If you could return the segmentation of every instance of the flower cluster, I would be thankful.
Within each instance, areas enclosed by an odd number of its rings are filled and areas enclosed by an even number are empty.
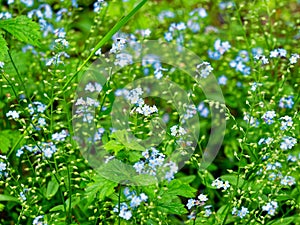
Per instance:
[[[202,194],[201,193],[198,197],[198,200],[194,199],[189,199],[187,204],[186,205],[188,209],[190,209],[195,206],[201,206],[205,204],[205,203],[208,199],[206,195]]]
[[[203,62],[199,64],[196,67],[196,72],[198,76],[199,74],[200,78],[207,78],[209,75],[213,70],[212,65],[211,67],[210,63],[206,62]]]
[[[285,176],[281,179],[280,183],[285,186],[292,186],[297,183],[296,182],[296,181],[294,177],[292,176]]]
[[[292,54],[290,58],[289,57],[290,64],[296,64],[299,58],[300,58],[299,54]]]
[[[277,207],[278,209],[278,203],[276,201],[272,201],[268,203],[262,207],[262,210],[267,212],[269,215],[274,216],[276,212]]]
[[[47,60],[46,65],[47,66],[62,64],[64,64],[64,63],[61,59],[62,56],[66,58],[67,58],[71,57],[65,52],[60,52],[56,54],[51,58]]]
[[[245,112],[244,111],[244,115],[243,120],[250,124],[250,126],[257,127],[259,124],[258,118],[257,120],[255,117],[249,115],[249,113]]]
[[[172,136],[179,137],[185,135],[187,133],[186,130],[178,125],[175,125],[170,128],[171,134]]]
[[[258,141],[258,145],[266,144],[269,145],[275,140],[272,138],[268,137],[266,138],[262,138]]]
[[[294,105],[293,96],[290,96],[286,97],[282,97],[279,102],[279,107],[282,108],[287,108],[291,109],[293,106]]]
[[[66,137],[69,135],[67,131],[68,130],[62,130],[61,132],[57,132],[53,134],[52,135],[52,140],[58,142],[65,141]]]
[[[237,217],[244,218],[249,212],[248,208],[247,208],[243,206],[242,205],[241,209],[238,210],[235,206],[232,211],[232,215],[239,216]]]
[[[200,31],[200,26],[199,21],[202,17],[203,18],[207,17],[207,13],[205,9],[203,8],[197,8],[193,10],[189,13],[189,15],[190,17],[187,23],[187,27],[194,33],[196,33]]]
[[[137,173],[142,174],[148,174],[152,176],[156,176],[159,172],[163,172],[164,176],[164,179],[170,181],[174,178],[174,174],[178,172],[178,167],[175,163],[171,161],[165,163],[165,155],[161,153],[156,149],[154,147],[150,147],[152,148],[148,149],[141,154],[144,158],[144,160],[141,160],[135,163],[133,166]]]
[[[280,118],[281,122],[281,126],[280,129],[283,130],[287,130],[289,128],[293,127],[293,121],[291,117],[289,116],[285,116]]]
[[[181,42],[181,40],[179,39],[184,38],[179,34],[178,36],[178,31],[182,31],[186,29],[186,24],[182,22],[181,22],[177,24],[176,23],[172,23],[169,28],[169,31],[165,33],[165,35],[164,36],[166,41],[171,42],[169,41],[173,40],[174,36],[177,36],[177,42]]]
[[[223,42],[219,39],[217,39],[214,44],[214,50],[216,51],[208,50],[208,56],[212,59],[216,60],[220,59],[223,54],[228,51],[231,47],[230,43],[227,41]]]
[[[46,117],[44,114],[44,113],[46,109],[46,105],[41,102],[37,101],[34,101],[28,105],[28,110],[30,114],[32,123],[34,124],[34,128],[35,130],[39,130],[43,127],[47,126]]]
[[[119,216],[124,219],[127,220],[129,220],[132,216],[132,212],[129,208],[127,204],[124,202],[120,204],[120,212],[118,206],[119,205],[115,206],[116,207],[112,210],[116,213],[119,213]]]
[[[240,50],[237,57],[234,60],[230,61],[230,67],[234,68],[237,72],[241,72],[244,76],[249,75],[251,71],[250,68],[251,67],[246,66],[246,63],[249,62],[249,55],[247,51],[245,50]]]
[[[86,85],[84,90],[89,92],[94,93],[94,92],[99,93],[102,89],[102,88],[101,84],[100,84],[96,82],[90,82],[87,84]]]
[[[44,216],[40,215],[40,216],[35,217],[35,219],[34,219],[32,224],[35,225],[47,225],[47,224],[44,220]]]
[[[6,161],[7,159],[7,157],[2,155],[0,155],[0,178],[2,178],[2,176],[6,177],[8,176],[7,167],[8,166]]]
[[[284,150],[292,149],[297,142],[297,139],[292,137],[286,136],[285,135],[282,139],[282,142],[280,143],[280,147],[283,151]]]
[[[114,54],[118,53],[126,47],[126,44],[127,42],[125,38],[116,38],[114,41],[114,42],[110,51],[110,53],[116,53]]]
[[[197,109],[200,114],[200,116],[207,118],[210,112],[208,108],[205,106],[204,102],[203,102],[199,103],[199,104],[197,108]]]
[[[136,88],[129,91],[125,89],[119,91],[115,93],[117,96],[121,95],[132,104],[136,106],[135,107],[133,111],[135,111],[140,114],[146,116],[148,116],[154,113],[157,113],[158,111],[157,107],[155,105],[151,106],[147,105],[141,97],[142,93],[143,95],[143,90],[140,88]]]
[[[217,188],[218,189],[224,188],[223,189],[223,190],[227,190],[230,186],[229,182],[227,181],[223,182],[225,181],[223,181],[219,178],[215,179],[212,183],[212,186]]]
[[[265,123],[269,125],[273,123],[274,123],[274,122],[273,118],[276,117],[276,114],[274,110],[270,110],[272,111],[267,111],[267,112],[263,114],[262,118],[265,122]]]
[[[37,154],[42,153],[45,158],[51,158],[53,154],[57,151],[57,149],[56,145],[52,142],[41,142],[36,145],[25,145],[21,147],[21,148],[17,150],[16,156],[19,157],[23,154],[24,154],[24,150],[26,150],[35,154]]]
[[[285,49],[281,48],[276,48],[278,49],[275,49],[271,51],[270,50],[270,54],[269,57],[271,58],[275,58],[286,57],[287,51]]]
[[[85,98],[81,97],[77,99],[75,104],[76,108],[75,112],[78,116],[82,118],[83,122],[91,123],[93,121],[94,117],[94,110],[99,106],[99,102],[93,99],[94,98],[87,97]]]
[[[18,119],[20,115],[19,114],[16,110],[10,110],[12,111],[8,111],[6,114],[6,117],[14,119]]]
[[[124,219],[127,220],[129,220],[132,216],[132,210],[137,209],[137,207],[141,205],[141,203],[146,202],[147,202],[148,198],[148,196],[144,193],[139,194],[141,195],[137,195],[135,191],[129,191],[131,190],[127,187],[126,187],[123,192],[126,198],[126,199],[130,201],[130,207],[124,202],[120,203],[120,210],[119,212],[118,205],[115,206],[113,210],[114,212],[119,213],[119,216]]]

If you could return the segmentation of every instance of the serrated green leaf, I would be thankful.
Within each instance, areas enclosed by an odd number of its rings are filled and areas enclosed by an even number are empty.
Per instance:
[[[104,148],[108,151],[112,151],[116,154],[118,154],[119,151],[125,147],[118,142],[114,140],[112,140],[108,142],[104,145]]]
[[[33,21],[27,17],[25,16],[19,16],[17,17],[4,20],[0,20],[0,28],[6,31],[20,41],[36,46],[39,46],[39,39],[41,39],[41,35],[40,28],[39,24]]]
[[[99,199],[102,200],[109,196],[115,192],[115,190],[114,188],[119,184],[117,183],[106,179],[100,176],[98,176],[94,178],[95,180],[95,182],[91,185],[86,188],[86,195],[89,196],[95,196],[97,192],[98,194],[99,192]]]
[[[98,173],[103,177],[107,179],[112,180],[116,182],[126,181],[127,180],[131,180],[131,179],[136,173],[133,167],[122,162],[116,159],[114,159],[112,160],[98,168]]]
[[[1,61],[3,60],[5,55],[8,50],[7,43],[6,41],[0,33],[0,61]]]
[[[194,197],[194,193],[197,191],[196,189],[191,187],[187,184],[183,183],[179,180],[175,179],[176,180],[172,180],[167,187],[169,188],[162,194],[167,194],[167,195],[176,197],[177,196],[181,196],[185,197],[190,198]]]

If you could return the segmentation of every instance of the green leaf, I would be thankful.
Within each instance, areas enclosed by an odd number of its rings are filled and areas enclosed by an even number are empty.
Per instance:
[[[114,188],[119,184],[117,183],[106,179],[100,176],[97,176],[94,178],[95,180],[96,181],[86,188],[86,196],[94,196],[94,198],[96,194],[99,193],[99,200],[104,200],[106,196],[107,197],[116,192]]]
[[[108,142],[104,145],[104,147],[107,151],[111,151],[115,153],[116,154],[118,154],[119,151],[125,147],[116,141],[114,140],[112,140]]]
[[[58,205],[54,207],[49,210],[51,212],[60,211],[64,211],[64,206],[62,205]]]
[[[240,187],[244,184],[245,180],[240,177],[239,178],[238,180],[238,176],[234,174],[227,174],[229,175],[224,175],[219,178],[223,179],[221,180],[228,181],[231,185]]]
[[[187,184],[183,183],[179,180],[175,179],[176,180],[172,180],[167,187],[169,188],[163,193],[163,195],[165,194],[171,196],[181,196],[185,197],[190,198],[194,197],[194,193],[197,191],[196,189],[191,187]]]
[[[229,210],[229,206],[227,205],[223,205],[223,206],[219,208],[216,214],[216,219],[218,220],[218,224],[223,224],[223,220],[224,221]]]
[[[135,162],[139,160],[142,156],[140,152],[136,151],[131,151],[128,153],[129,157],[129,161],[131,162]]]
[[[112,180],[116,182],[126,181],[131,179],[136,173],[133,167],[122,162],[116,159],[114,159],[103,165],[97,169],[100,175],[105,178],[109,180]]]
[[[167,213],[181,215],[187,213],[187,209],[185,209],[184,205],[180,203],[168,202],[169,203],[161,204],[157,207],[158,211],[161,211]]]
[[[36,46],[39,46],[39,40],[41,37],[40,27],[38,23],[32,21],[32,20],[25,16],[17,16],[19,17],[4,20],[0,20],[0,28],[6,31],[20,41]]]
[[[3,60],[5,55],[8,50],[7,43],[5,39],[3,37],[1,33],[0,35],[0,61],[1,61]]]
[[[294,217],[285,217],[287,218],[282,218],[275,221],[276,222],[272,221],[266,224],[269,225],[286,225],[290,224],[294,221]]]
[[[0,194],[0,202],[3,201],[8,201],[19,202],[18,198],[12,196]]]
[[[9,130],[3,130],[1,131],[0,132],[0,149],[2,152],[3,153],[7,153],[9,149],[10,148],[11,148],[13,144],[17,142],[20,136],[21,135],[19,131]]]
[[[133,176],[130,180],[134,183],[138,185],[153,184],[155,184],[157,181],[156,177],[146,174],[140,174],[136,176]]]
[[[54,179],[53,178],[50,182],[49,180],[48,186],[47,184],[46,196],[47,199],[51,199],[57,192],[59,188],[59,186],[58,182]]]
[[[10,139],[9,138],[5,136],[0,133],[0,141],[1,139],[0,144],[0,151],[1,149],[2,153],[6,153],[9,149],[9,148],[11,145]]]
[[[194,175],[191,175],[187,176],[183,176],[176,179],[179,180],[183,183],[188,183],[186,184],[193,182],[196,178],[196,176]]]
[[[128,149],[136,150],[140,151],[144,151],[145,149],[144,147],[129,137],[128,136],[128,132],[125,130],[117,130],[119,131],[115,131],[111,136],[113,138],[117,141],[121,143],[125,147]]]

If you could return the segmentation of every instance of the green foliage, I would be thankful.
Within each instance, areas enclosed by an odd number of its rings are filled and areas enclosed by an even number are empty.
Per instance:
[[[19,200],[15,197],[7,195],[0,194],[0,202],[3,201],[9,201],[18,202],[19,204]]]
[[[6,53],[8,50],[7,43],[2,34],[2,32],[0,32],[0,60],[3,60],[5,55],[6,55]]]
[[[39,46],[41,37],[40,27],[37,23],[32,21],[32,20],[25,16],[17,16],[19,17],[4,20],[0,20],[0,28],[11,34],[14,37],[20,41],[29,44],[36,46]],[[5,50],[4,47],[3,39],[0,39],[1,49],[1,50]]]

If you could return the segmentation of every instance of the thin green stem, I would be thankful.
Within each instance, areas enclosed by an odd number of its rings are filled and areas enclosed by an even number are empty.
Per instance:
[[[121,184],[119,184],[118,188],[119,186],[118,200],[118,214],[119,212],[118,219],[118,225],[122,224],[121,223],[120,211],[121,203]]]

